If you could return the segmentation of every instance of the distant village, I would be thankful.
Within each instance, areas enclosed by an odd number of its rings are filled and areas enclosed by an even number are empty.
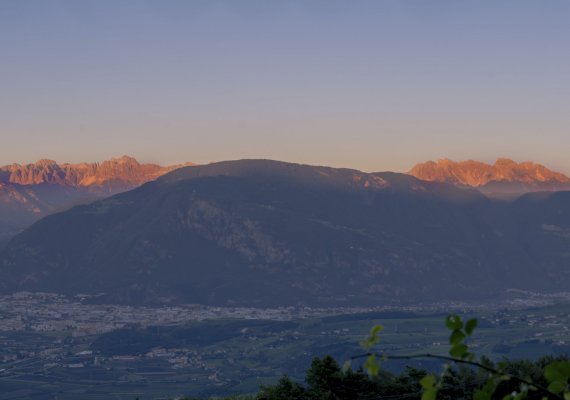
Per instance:
[[[541,352],[544,347],[566,351],[570,343],[569,318],[566,306],[570,301],[569,294],[544,296],[530,293],[515,292],[503,303],[492,306],[447,303],[400,307],[342,308],[283,307],[279,308],[217,307],[198,305],[185,305],[154,307],[137,307],[122,305],[94,304],[93,298],[88,296],[67,297],[55,294],[23,292],[0,298],[0,380],[13,382],[32,377],[37,386],[56,378],[73,382],[80,378],[87,388],[95,377],[98,382],[104,382],[111,373],[114,379],[130,384],[132,380],[140,380],[140,385],[150,382],[168,382],[181,374],[192,377],[197,383],[209,382],[215,387],[238,385],[249,377],[275,374],[280,372],[267,369],[267,356],[286,361],[292,365],[305,365],[315,350],[315,346],[340,343],[356,346],[371,324],[368,315],[376,313],[397,315],[389,322],[395,325],[393,334],[405,338],[390,346],[388,350],[410,352],[423,348],[446,352],[445,327],[436,333],[427,331],[421,322],[397,323],[401,321],[428,318],[438,323],[446,313],[453,312],[482,316],[481,329],[492,328],[495,336],[490,352],[507,355],[514,347],[510,340],[503,340],[500,336],[516,332],[526,348],[537,347]],[[113,353],[113,338],[106,352],[92,345],[100,338],[121,330],[140,331],[150,327],[183,327],[208,321],[252,323],[255,328],[256,321],[290,324],[294,327],[277,328],[239,329],[232,344],[216,345],[172,342],[149,346],[143,351]],[[306,321],[303,333],[293,326],[300,321]],[[482,350],[478,342],[472,346],[477,351]],[[553,312],[542,307],[553,305]],[[292,349],[298,349],[292,356]]]
[[[188,322],[221,319],[267,320],[281,321],[338,315],[356,314],[371,312],[438,312],[469,311],[497,309],[520,309],[546,306],[557,303],[570,302],[570,292],[551,295],[546,295],[517,291],[513,291],[516,295],[502,303],[488,304],[472,304],[460,302],[433,303],[410,306],[355,307],[334,307],[328,308],[298,307],[262,308],[244,307],[215,307],[194,304],[158,307],[137,307],[124,305],[92,304],[87,300],[95,296],[80,295],[69,298],[59,294],[22,292],[6,296],[0,296],[0,331],[68,332],[74,337],[101,334],[129,326],[145,327],[150,326],[182,325]]]

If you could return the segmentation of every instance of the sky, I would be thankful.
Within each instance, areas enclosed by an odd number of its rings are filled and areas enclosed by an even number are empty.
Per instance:
[[[32,162],[45,157],[63,162],[97,161],[128,154],[145,161],[169,164],[191,161],[198,163],[244,158],[267,158],[304,163],[356,168],[367,171],[408,171],[415,163],[431,159],[475,159],[491,162],[500,157],[536,161],[570,174],[570,2],[566,0],[409,0],[313,0],[227,0],[183,0],[129,1],[121,0],[43,1],[0,0],[0,164]]]

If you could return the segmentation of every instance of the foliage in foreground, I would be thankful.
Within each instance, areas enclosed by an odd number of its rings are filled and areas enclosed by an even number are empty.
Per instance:
[[[350,361],[342,367],[331,357],[315,358],[305,376],[305,384],[298,383],[284,375],[276,385],[262,387],[256,396],[235,398],[242,400],[343,400],[353,399],[366,400],[399,399],[422,400],[518,400],[529,399],[552,400],[570,400],[570,360],[569,356],[553,357],[543,357],[536,361],[525,360],[493,362],[484,356],[478,359],[469,349],[468,341],[477,326],[477,320],[473,319],[465,322],[457,315],[449,315],[444,323],[450,331],[449,344],[449,355],[421,354],[392,356],[383,352],[373,352],[373,348],[379,344],[382,326],[374,326],[369,335],[361,344],[366,353],[354,356],[352,361],[362,359],[366,361],[354,370]],[[442,371],[436,376],[424,370],[408,367],[401,374],[396,375],[381,369],[382,363],[391,359],[407,360],[424,359],[437,359],[443,362]]]
[[[346,362],[342,370],[335,360],[330,357],[314,360],[306,376],[306,387],[294,382],[285,376],[275,386],[263,387],[256,400],[297,400],[388,399],[402,398],[424,400],[513,400],[534,399],[549,400],[553,399],[570,400],[570,359],[566,357],[544,357],[536,361],[503,361],[496,364],[486,357],[477,358],[470,350],[468,341],[477,327],[477,319],[471,319],[464,322],[459,315],[449,315],[444,322],[450,331],[449,342],[450,346],[449,355],[420,354],[392,356],[386,353],[371,351],[379,342],[379,335],[383,328],[381,325],[373,327],[369,335],[360,345],[367,353],[353,357],[353,360],[365,359],[363,366],[355,371],[351,367],[351,362]],[[443,362],[442,371],[437,375],[429,374],[425,371],[409,367],[398,377],[381,369],[381,363],[391,359],[437,359]]]
[[[359,399],[365,400],[398,399],[422,400],[426,398],[426,381],[431,379],[427,371],[409,367],[398,376],[382,370],[373,376],[361,369],[341,368],[333,358],[327,356],[322,359],[314,359],[306,375],[306,385],[297,384],[285,375],[276,385],[263,387],[255,400],[324,400]],[[449,367],[437,380],[437,399],[446,400],[466,400],[477,399],[476,394],[484,387],[489,378],[488,372],[465,366]],[[543,357],[537,361],[519,361],[505,362],[503,368],[510,374],[526,378],[541,385],[548,385],[547,380],[544,376],[544,368],[553,362],[568,362],[568,358]],[[503,399],[520,389],[517,381],[506,380],[500,382],[491,398],[496,399]],[[542,394],[534,393],[527,398],[543,399]],[[491,361],[484,360],[490,367],[496,367]],[[556,397],[546,397],[550,400]]]

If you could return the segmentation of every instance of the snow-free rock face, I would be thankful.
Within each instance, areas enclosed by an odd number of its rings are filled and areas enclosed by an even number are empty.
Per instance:
[[[459,186],[475,187],[486,193],[506,193],[519,194],[536,191],[551,191],[570,190],[570,178],[561,173],[553,171],[542,165],[531,162],[518,163],[510,159],[500,158],[493,165],[471,160],[458,162],[447,159],[440,160],[436,162],[430,161],[415,165],[409,173],[420,180],[450,183]]]
[[[494,301],[513,289],[550,293],[569,290],[568,248],[570,237],[570,192],[530,193],[512,202],[493,201],[474,189],[464,189],[445,183],[423,181],[401,173],[373,173],[262,160],[237,160],[179,169],[136,189],[46,217],[11,240],[0,254],[0,292],[35,291],[68,294],[96,294],[100,302],[134,304],[192,303],[230,306],[371,306],[448,301]]]
[[[13,164],[0,167],[0,242],[3,237],[8,237],[28,226],[40,218],[57,211],[62,211],[74,205],[84,204],[97,199],[132,189],[157,178],[179,167],[190,165],[190,163],[163,167],[155,164],[142,164],[132,157],[125,156],[99,163],[59,164],[53,160],[43,159],[31,164]]]
[[[470,240],[492,234],[472,221],[474,214],[491,202],[477,190],[464,190],[445,184],[420,181],[408,175],[392,173],[365,173],[361,171],[286,163],[268,160],[238,160],[181,168],[136,189],[44,218],[13,239],[0,256],[0,291],[36,291],[105,294],[100,301],[136,304],[169,302],[235,305],[273,306],[302,304],[329,305],[379,304],[383,301],[407,301],[418,293],[431,291],[427,277],[441,287],[448,287],[464,295],[465,288],[451,283],[444,275],[447,268],[461,268],[461,276],[486,272],[489,282],[496,274],[480,265],[468,272],[475,261],[477,248]],[[456,247],[450,246],[463,237]]]
[[[43,159],[35,163],[23,165],[15,164],[0,167],[0,182],[22,185],[55,184],[76,187],[95,187],[102,189],[112,183],[116,189],[110,191],[115,192],[121,184],[125,190],[133,188],[158,177],[183,165],[168,166],[164,167],[156,164],[142,164],[132,157],[125,156],[109,160],[99,163],[59,164],[52,160]]]

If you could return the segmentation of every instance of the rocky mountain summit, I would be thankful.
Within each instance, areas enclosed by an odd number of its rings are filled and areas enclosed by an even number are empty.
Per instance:
[[[473,187],[487,194],[519,194],[538,191],[553,191],[570,190],[570,178],[561,173],[553,171],[540,164],[529,162],[518,163],[510,159],[500,158],[493,165],[471,160],[458,162],[447,159],[443,159],[436,162],[430,161],[415,165],[409,173],[416,178],[426,181],[451,183],[457,186]]]
[[[31,164],[13,164],[0,167],[0,182],[7,184],[29,185],[54,184],[75,187],[91,188],[92,191],[105,191],[114,192],[131,189],[156,178],[179,167],[191,165],[191,163],[163,167],[156,164],[141,164],[134,158],[127,156],[123,156],[99,163],[59,164],[54,160],[43,159]]]
[[[545,292],[567,291],[570,281],[567,258],[570,227],[570,192],[529,193],[512,202],[493,201],[475,189],[464,189],[445,183],[423,181],[409,175],[386,172],[373,173],[262,160],[239,160],[178,169],[138,188],[42,219],[12,240],[0,256],[0,292],[38,291],[68,294],[101,294],[97,301],[129,304],[186,303],[251,306],[338,305],[348,306],[416,303],[426,301],[493,301],[511,289]]]
[[[21,230],[42,217],[57,211],[62,211],[74,205],[87,203],[94,200],[132,189],[157,178],[179,167],[193,165],[189,163],[181,165],[163,166],[155,164],[144,164],[129,156],[124,156],[99,163],[59,164],[52,160],[43,159],[31,164],[13,164],[0,167],[0,245],[2,240]]]

